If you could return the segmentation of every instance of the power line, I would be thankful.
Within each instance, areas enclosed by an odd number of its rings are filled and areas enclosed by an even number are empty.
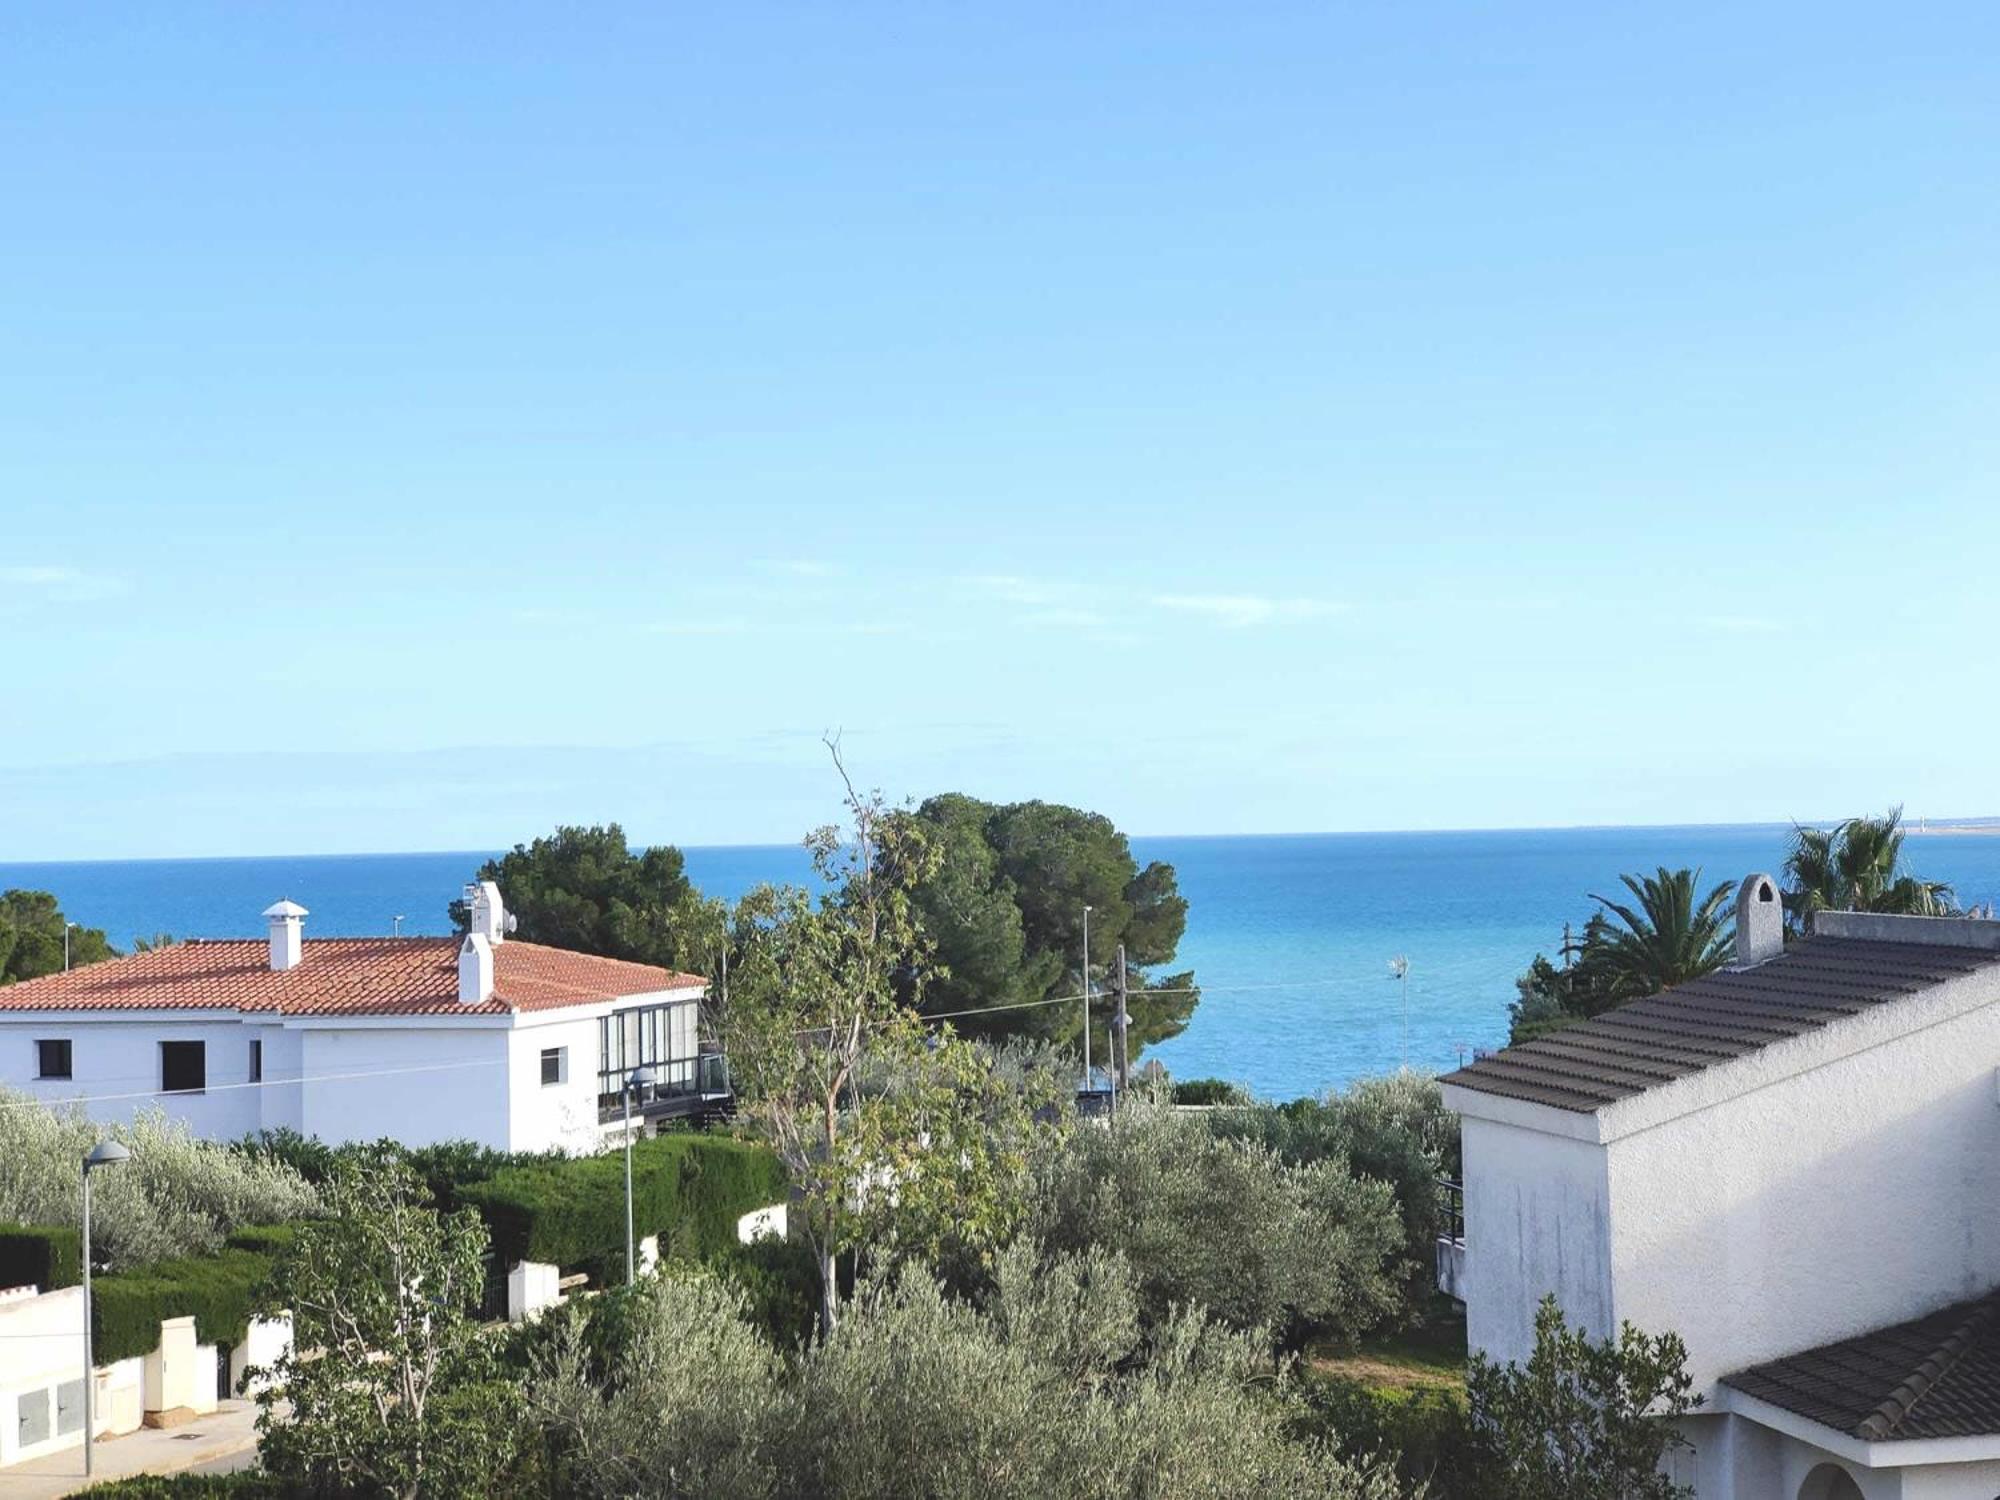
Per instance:
[[[68,1095],[52,1098],[32,1096],[13,1101],[0,1101],[0,1108],[48,1108],[65,1105],[131,1101],[141,1099],[171,1099],[182,1094],[203,1095],[232,1091],[469,1069],[506,1066],[510,1059],[503,1058],[313,1075],[204,1086],[201,1090],[170,1091],[157,1088],[132,1092],[91,1095]]]

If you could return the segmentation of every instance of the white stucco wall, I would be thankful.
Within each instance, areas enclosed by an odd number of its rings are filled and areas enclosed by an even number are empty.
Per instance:
[[[89,1096],[92,1117],[124,1123],[146,1108],[164,1107],[205,1136],[227,1139],[261,1127],[261,1090],[223,1087],[248,1082],[250,1030],[235,1012],[104,1013],[70,1012],[0,1020],[0,1083],[53,1104]],[[201,1041],[205,1046],[207,1092],[159,1096],[161,1041]],[[72,1078],[66,1082],[36,1079],[36,1040],[67,1037],[72,1043]]]
[[[508,1149],[522,1151],[560,1149],[579,1154],[596,1149],[603,1138],[597,1115],[598,1011],[586,1015],[533,1013],[520,1016],[507,1038],[510,1088],[508,1114]],[[555,1047],[564,1050],[566,1075],[562,1084],[546,1085],[541,1082],[542,1052]]]
[[[1599,1145],[1467,1116],[1462,1123],[1466,1220],[1465,1292],[1470,1346],[1500,1361],[1524,1361],[1532,1350],[1534,1315],[1541,1298],[1553,1292],[1570,1322],[1600,1332],[1610,1327],[1610,1219],[1605,1153]]]
[[[1997,1000],[1994,978],[1982,974],[1828,1029],[1847,1033],[1841,1055],[1824,1058],[1825,1035],[1775,1046],[1735,1067],[1734,1087],[1681,1114],[1621,1134],[1605,1147],[1610,1185],[1613,1316],[1651,1330],[1674,1329],[1686,1340],[1698,1390],[1735,1369],[1915,1317],[2000,1284],[2000,1091],[2000,1004],[1958,1005],[1977,991]]]
[[[302,1031],[303,1084],[301,1106],[304,1133],[331,1142],[391,1139],[413,1147],[462,1138],[508,1150],[510,1137],[508,1028],[506,1017],[448,1018],[449,1024],[418,1025],[405,1018],[320,1022]]]

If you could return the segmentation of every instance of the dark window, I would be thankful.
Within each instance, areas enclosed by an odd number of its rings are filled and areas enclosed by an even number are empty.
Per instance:
[[[43,1079],[68,1079],[72,1077],[72,1042],[68,1039],[37,1040],[38,1064],[38,1076]]]
[[[564,1048],[551,1048],[542,1050],[540,1055],[541,1073],[541,1081],[544,1086],[558,1085],[564,1081],[565,1069]]]
[[[252,1083],[262,1082],[263,1072],[262,1039],[252,1039],[249,1044],[249,1064],[248,1081]]]
[[[168,1093],[201,1092],[205,1090],[205,1044],[197,1041],[170,1041],[160,1043],[161,1069],[161,1090]]]

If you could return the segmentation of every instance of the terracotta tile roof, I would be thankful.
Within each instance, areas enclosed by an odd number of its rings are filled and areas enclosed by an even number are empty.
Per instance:
[[[1904,1323],[1773,1361],[1724,1378],[1730,1387],[1865,1441],[2000,1435],[2000,1292]]]
[[[1814,937],[1792,944],[1782,955],[1748,970],[1719,972],[1492,1055],[1444,1077],[1443,1083],[1586,1114],[1678,1079],[2000,963],[2000,953],[1938,944]]]
[[[306,939],[301,964],[283,973],[270,970],[267,940],[192,941],[0,988],[0,1011],[91,1009],[231,1009],[292,1015],[379,1015],[492,1014],[550,1009],[705,983],[698,976],[519,941],[506,941],[495,948],[495,996],[478,1006],[461,1006],[457,1000],[457,940],[450,938]]]

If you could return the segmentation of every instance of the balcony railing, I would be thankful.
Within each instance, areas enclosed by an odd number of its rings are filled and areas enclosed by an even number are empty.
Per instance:
[[[1465,1300],[1467,1252],[1463,1183],[1441,1178],[1438,1182],[1441,1212],[1440,1230],[1436,1243],[1436,1285],[1441,1292],[1461,1302]]]
[[[656,1083],[633,1092],[629,1108],[634,1119],[659,1120],[711,1114],[727,1115],[733,1107],[734,1097],[729,1078],[726,1058],[717,1052],[655,1065]],[[627,1101],[621,1089],[623,1078],[600,1073],[599,1122],[608,1124],[623,1120]]]

